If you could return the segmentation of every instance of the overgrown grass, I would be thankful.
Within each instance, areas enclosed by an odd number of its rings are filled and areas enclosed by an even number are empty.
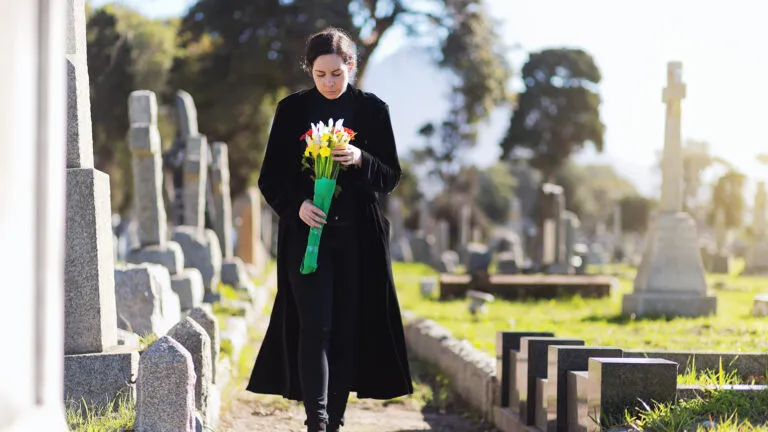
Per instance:
[[[768,350],[768,339],[762,337],[768,330],[768,320],[750,316],[753,296],[768,286],[768,278],[726,275],[708,276],[708,281],[718,297],[718,310],[716,315],[709,317],[664,319],[633,319],[621,316],[621,302],[623,295],[632,291],[634,269],[626,267],[606,268],[612,273],[617,273],[618,286],[607,299],[587,299],[575,297],[569,299],[537,300],[514,302],[499,300],[489,305],[489,313],[479,318],[473,318],[468,311],[466,300],[439,301],[435,298],[425,298],[420,294],[419,283],[422,276],[438,276],[429,266],[417,264],[392,263],[401,306],[421,316],[435,320],[452,332],[455,337],[467,339],[475,346],[491,354],[495,355],[495,333],[500,330],[525,330],[550,331],[559,336],[583,338],[589,346],[614,346],[626,349],[658,349],[760,352]]]
[[[66,404],[66,418],[70,432],[120,432],[128,430],[133,430],[133,426],[135,419],[135,408],[128,395],[121,395],[105,406],[95,406],[82,402],[68,400]]]

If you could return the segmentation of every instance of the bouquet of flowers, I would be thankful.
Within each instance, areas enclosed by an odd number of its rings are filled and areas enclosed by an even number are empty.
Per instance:
[[[322,122],[311,124],[311,129],[299,138],[306,141],[306,148],[303,157],[302,165],[314,170],[314,189],[313,204],[327,214],[336,188],[336,180],[342,165],[338,162],[333,160],[332,151],[338,147],[344,147],[354,139],[355,132],[350,129],[343,127],[343,118],[335,122],[330,118],[327,125]],[[307,245],[300,269],[301,274],[308,274],[316,271],[319,246],[322,232],[322,226],[318,227],[310,227]]]

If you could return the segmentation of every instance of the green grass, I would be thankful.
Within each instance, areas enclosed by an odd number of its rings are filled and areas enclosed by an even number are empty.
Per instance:
[[[476,319],[469,314],[466,300],[439,301],[435,298],[426,299],[420,294],[419,281],[422,276],[438,276],[429,266],[417,264],[393,263],[393,269],[401,307],[414,312],[419,316],[435,320],[452,332],[455,337],[466,339],[479,348],[495,356],[495,333],[500,330],[552,331],[558,336],[583,338],[589,346],[614,346],[626,349],[651,349],[762,352],[768,350],[768,339],[762,337],[768,330],[768,320],[750,316],[753,296],[768,287],[768,278],[740,277],[729,275],[708,276],[708,280],[718,298],[718,312],[712,317],[664,319],[633,319],[621,316],[621,300],[623,295],[631,292],[634,269],[627,267],[605,267],[611,273],[616,273],[619,285],[607,299],[584,299],[580,297],[565,299],[511,302],[498,299],[489,305],[489,313]]]
[[[624,425],[629,425],[643,431],[659,431],[670,432],[701,431],[736,432],[768,431],[768,390],[751,394],[723,391],[714,391],[706,397],[687,401],[663,404],[652,409],[646,409],[635,415],[627,413],[623,422]],[[710,423],[707,427],[706,422]]]
[[[126,394],[118,397],[105,406],[94,406],[70,400],[66,402],[66,418],[70,432],[121,432],[127,430],[133,430],[133,426],[135,419],[135,407]]]

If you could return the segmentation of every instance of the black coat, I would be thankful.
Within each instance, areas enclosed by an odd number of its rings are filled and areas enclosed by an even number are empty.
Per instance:
[[[362,167],[352,167],[340,174],[353,180],[354,188],[344,188],[341,193],[353,193],[357,209],[356,226],[364,286],[360,287],[360,313],[357,375],[351,388],[361,398],[388,399],[413,393],[399,306],[393,281],[389,250],[389,223],[382,213],[377,194],[392,192],[398,183],[401,173],[389,113],[388,106],[376,96],[349,86],[354,102],[354,118],[356,137],[352,143],[362,150]],[[277,106],[258,183],[264,198],[279,216],[277,262],[278,288],[268,329],[246,389],[255,393],[276,394],[295,400],[302,400],[298,369],[298,316],[290,284],[285,241],[287,231],[298,229],[306,233],[308,229],[297,215],[302,202],[312,197],[301,169],[301,158],[306,144],[299,137],[309,129],[308,99],[317,95],[317,89],[313,88],[287,96]],[[291,237],[307,239],[305,235]]]

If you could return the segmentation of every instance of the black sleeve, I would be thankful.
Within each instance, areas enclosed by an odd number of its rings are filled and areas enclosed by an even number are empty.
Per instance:
[[[365,185],[375,192],[388,194],[394,190],[400,181],[401,171],[389,111],[389,107],[383,103],[376,111],[368,138],[368,151],[362,150],[362,163],[358,170]]]
[[[258,185],[266,201],[281,218],[289,217],[298,218],[299,209],[305,198],[301,194],[297,180],[297,174],[300,169],[300,160],[294,160],[293,154],[290,150],[291,139],[287,135],[291,133],[288,113],[280,113],[285,110],[282,104],[278,104],[272,124],[264,157],[258,181]],[[297,136],[295,144],[299,145]]]

